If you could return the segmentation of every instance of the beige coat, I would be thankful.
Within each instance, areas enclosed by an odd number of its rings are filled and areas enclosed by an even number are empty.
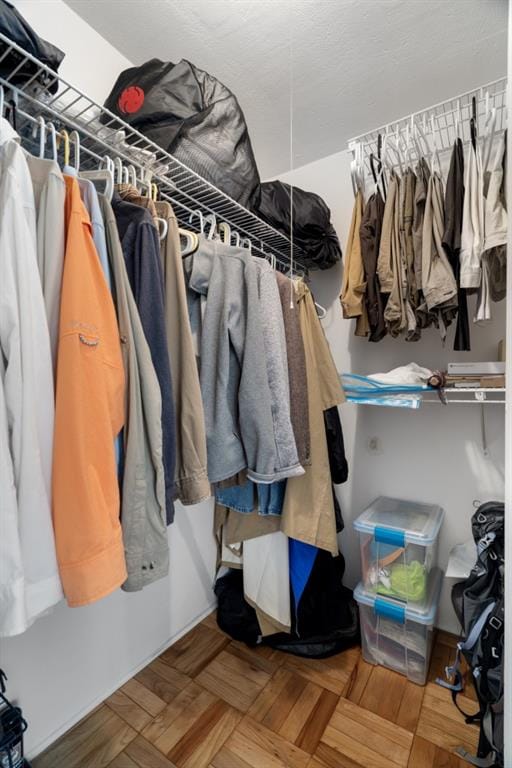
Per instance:
[[[344,318],[357,318],[355,334],[359,336],[366,336],[369,332],[369,325],[365,300],[366,292],[366,281],[359,234],[362,216],[363,201],[361,193],[358,192],[355,199],[349,234],[345,251],[345,260],[343,276],[342,291],[340,297]]]
[[[168,221],[168,230],[165,241],[160,242],[164,276],[165,312],[169,357],[171,364],[171,371],[176,418],[176,462],[175,483],[178,497],[183,504],[198,503],[211,495],[207,472],[205,421],[197,366],[189,318],[177,220],[169,202],[157,202],[156,214]]]
[[[344,402],[345,398],[334,362],[310,292],[302,281],[297,284],[299,316],[304,345],[307,375],[311,458],[311,466],[306,467],[305,475],[288,479],[282,513],[282,531],[291,537],[337,554],[338,547],[329,460],[323,413],[327,409]]]

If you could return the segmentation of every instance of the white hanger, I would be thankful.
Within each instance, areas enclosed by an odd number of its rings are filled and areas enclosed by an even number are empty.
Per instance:
[[[240,242],[240,246],[247,248],[252,254],[252,242],[249,237],[245,237],[247,238],[242,238]]]
[[[415,141],[417,142],[418,148],[419,159],[423,158],[426,159],[430,156],[432,152],[424,129],[419,123],[415,123],[414,129],[415,133]],[[423,150],[419,141],[420,137],[424,144]]]
[[[5,94],[4,90],[3,85],[0,84],[0,119],[3,118],[4,106],[5,98]]]
[[[457,105],[455,111],[454,117],[455,127],[455,140],[461,138],[461,127],[462,123],[461,110],[460,99],[457,99]]]
[[[132,164],[128,166],[129,183],[136,189],[138,189],[138,182],[137,177],[136,170],[133,164]]]
[[[327,315],[327,310],[321,305],[319,303],[315,301],[315,306],[317,309],[317,313],[320,320],[324,319]]]
[[[237,231],[233,231],[232,234],[235,241],[235,243],[234,243],[236,247],[240,247],[241,241],[239,233]]]
[[[195,216],[196,218],[196,215],[199,219],[200,225],[200,233],[204,235],[204,218],[203,214],[200,210],[196,210],[191,213],[189,217],[189,222],[192,223]]]
[[[162,241],[166,239],[168,231],[168,223],[166,219],[160,217],[156,217],[156,221],[158,225],[159,233],[159,239]]]
[[[432,159],[432,170],[434,170],[434,159],[437,165],[437,170],[440,178],[442,179],[442,175],[439,154],[439,148],[438,141],[436,137],[440,138],[438,122],[436,116],[432,113],[430,117],[431,121],[431,129],[433,142]]]
[[[122,169],[122,183],[126,185],[128,185],[130,181],[128,168],[127,168],[123,166]]]
[[[98,181],[105,181],[104,195],[110,201],[112,200],[114,189],[114,165],[112,160],[109,156],[105,156],[100,162],[99,168],[97,170],[85,171],[80,172],[80,176],[93,182]],[[104,161],[106,164],[106,168],[102,168]]]
[[[50,123],[46,123],[46,130],[49,131],[51,139],[53,160],[58,163],[57,135],[56,128],[52,122],[48,122]]]
[[[225,222],[221,222],[218,226],[218,230],[221,237],[222,242],[229,245],[231,242],[231,229],[229,224]]]
[[[123,166],[120,158],[115,156],[114,161],[114,166],[115,180],[117,184],[121,184],[123,175]]]
[[[487,171],[490,159],[492,149],[492,145],[495,133],[496,125],[496,108],[489,109],[490,103],[489,93],[487,90],[486,95],[486,115],[484,127],[483,148],[483,174]]]
[[[215,214],[211,213],[204,216],[204,226],[206,223],[210,223],[210,227],[209,231],[207,235],[207,239],[213,240],[216,233],[216,218]]]
[[[70,134],[69,138],[70,144],[74,144],[74,168],[77,174],[79,172],[80,164],[80,138],[78,132],[74,129]]]
[[[198,238],[197,234],[189,231],[185,229],[179,228],[178,232],[180,236],[186,238],[186,244],[181,250],[182,259],[196,250],[198,246]]]
[[[387,151],[392,151],[395,156],[396,161],[396,165],[397,165],[400,171],[400,175],[403,175],[403,171],[402,160],[401,155],[398,148],[395,143],[393,138],[390,136],[386,136],[386,147]]]
[[[39,131],[39,158],[44,158],[45,153],[46,137],[46,124],[44,118],[41,116],[38,117]]]

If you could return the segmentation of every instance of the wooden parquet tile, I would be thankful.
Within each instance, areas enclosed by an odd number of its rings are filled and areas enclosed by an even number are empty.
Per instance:
[[[250,648],[225,636],[217,627],[212,615],[130,680],[35,761],[32,768],[463,768],[466,764],[454,751],[460,745],[474,752],[478,739],[478,727],[467,724],[452,703],[450,692],[433,683],[453,657],[456,638],[440,632],[433,653],[428,685],[422,687],[387,669],[366,664],[358,647],[324,660],[302,659],[263,647]],[[460,706],[470,712],[475,711],[474,691],[470,688],[460,699]]]

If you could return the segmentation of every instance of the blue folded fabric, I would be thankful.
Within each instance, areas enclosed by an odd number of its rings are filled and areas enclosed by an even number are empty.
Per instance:
[[[289,563],[290,581],[295,604],[295,611],[297,612],[299,604],[310,577],[318,551],[317,547],[289,537]]]

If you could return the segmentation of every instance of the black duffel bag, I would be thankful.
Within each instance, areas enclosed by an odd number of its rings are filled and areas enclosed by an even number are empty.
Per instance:
[[[109,110],[236,201],[247,207],[256,207],[259,197],[259,176],[243,112],[234,94],[216,78],[184,59],[176,64],[152,58],[141,66],[128,69],[121,73],[105,103]],[[103,122],[108,122],[108,116],[102,116]]]
[[[341,260],[342,252],[338,237],[330,220],[330,210],[322,198],[318,195],[293,186],[293,242],[306,256],[300,260],[310,269],[328,269]],[[290,223],[291,201],[290,185],[277,181],[262,183],[260,187],[260,202],[255,212],[269,224],[290,238]]]
[[[14,6],[5,0],[0,0],[0,32],[52,70],[57,71],[65,55],[60,49],[38,36],[32,28]],[[17,52],[13,50],[6,56],[2,57],[7,45],[0,40],[0,75],[9,79],[15,85],[22,86],[33,77],[37,70],[37,66],[30,62],[25,63],[11,78],[11,74],[24,58]],[[58,89],[58,81],[50,75],[42,74],[39,79],[39,83],[51,93],[56,93]]]

